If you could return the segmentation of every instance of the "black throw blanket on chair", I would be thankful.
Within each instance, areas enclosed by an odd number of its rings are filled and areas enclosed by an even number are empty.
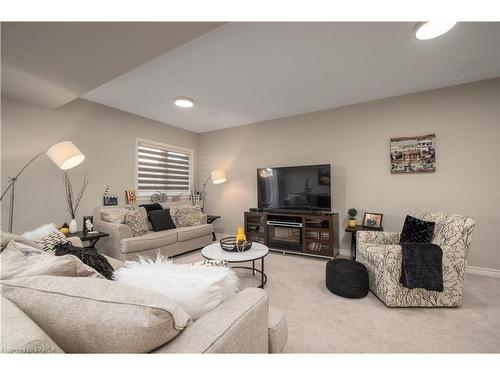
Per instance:
[[[410,288],[423,288],[429,290],[443,292],[442,256],[442,250],[438,245],[430,243],[424,243],[408,242],[400,244],[402,248],[402,265],[400,282],[403,287]]]

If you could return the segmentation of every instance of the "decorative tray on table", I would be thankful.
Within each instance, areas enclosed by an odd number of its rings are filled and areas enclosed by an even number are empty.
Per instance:
[[[222,238],[219,242],[223,250],[231,252],[241,252],[246,251],[250,249],[252,245],[252,241],[246,241],[238,243],[235,236],[227,236],[229,237]]]

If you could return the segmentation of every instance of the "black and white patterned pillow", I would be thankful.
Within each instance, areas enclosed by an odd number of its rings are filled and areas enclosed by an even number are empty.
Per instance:
[[[140,236],[145,235],[148,231],[148,219],[146,211],[144,207],[139,207],[126,214],[125,218],[124,223],[129,226],[134,236]]]
[[[194,226],[201,225],[201,220],[202,214],[200,206],[177,206],[174,211],[171,208],[171,215],[175,216],[174,222],[177,227],[189,227]]]
[[[65,235],[60,232],[51,232],[51,233],[44,237],[38,240],[34,241],[35,243],[39,245],[46,251],[53,251],[55,246],[60,243],[65,243],[70,241],[65,237]]]

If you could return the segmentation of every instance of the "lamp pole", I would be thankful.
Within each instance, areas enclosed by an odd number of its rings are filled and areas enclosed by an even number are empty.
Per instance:
[[[15,184],[17,180],[24,170],[33,162],[39,157],[47,151],[43,151],[34,157],[13,177],[9,179],[9,183],[7,187],[2,194],[0,198],[0,201],[2,201],[7,192],[11,190],[9,210],[9,232],[12,233],[13,223],[14,202],[15,196]]]

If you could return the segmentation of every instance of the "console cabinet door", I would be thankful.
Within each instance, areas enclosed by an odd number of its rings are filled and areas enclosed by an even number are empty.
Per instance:
[[[266,226],[267,222],[266,215],[267,214],[263,213],[245,212],[244,216],[245,226],[245,232],[247,239],[254,242],[258,242],[264,244],[266,243]]]

